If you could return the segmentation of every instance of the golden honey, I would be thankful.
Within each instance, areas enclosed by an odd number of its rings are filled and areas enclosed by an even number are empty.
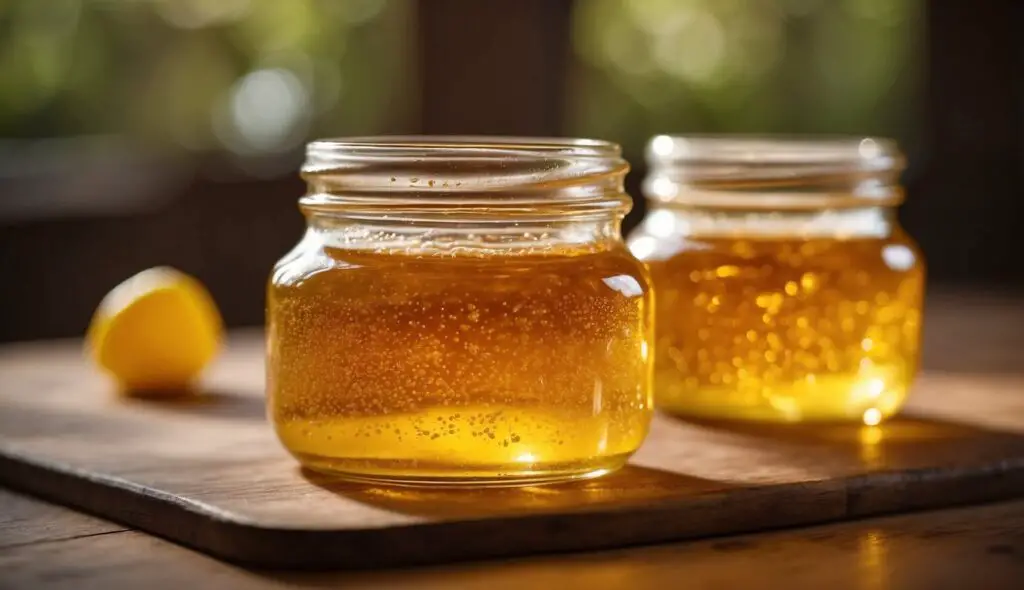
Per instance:
[[[856,194],[856,187],[816,196],[813,191],[778,194],[778,187],[746,183],[739,192],[728,180],[716,179],[694,191],[672,190],[665,205],[657,206],[630,240],[631,249],[649,267],[656,296],[655,387],[657,404],[665,410],[682,415],[713,419],[797,422],[804,421],[859,421],[873,425],[895,414],[903,404],[918,366],[925,269],[918,248],[900,229],[890,208]],[[808,180],[795,174],[782,181],[783,191]],[[718,199],[732,200],[733,208],[717,208]],[[849,163],[829,161],[829,168],[843,170]],[[776,169],[795,163],[792,152]],[[757,159],[759,151],[746,151],[743,157]],[[765,208],[773,199],[785,208]]]
[[[284,446],[307,467],[355,479],[402,484],[526,484],[597,475],[620,467],[645,439],[652,411],[651,378],[652,308],[645,270],[618,238],[618,220],[565,224],[545,232],[508,223],[517,240],[505,242],[494,227],[470,232],[435,227],[424,234],[418,228],[398,239],[388,231],[368,231],[366,222],[323,224],[314,217],[304,241],[274,269],[268,292],[268,393],[271,419]]]
[[[923,278],[914,246],[901,240],[762,240],[699,239],[700,248],[649,263],[658,298],[655,356],[658,403],[667,409],[703,417],[785,421],[857,419],[873,425],[900,409],[918,364]],[[898,269],[888,264],[886,259],[897,259]]]

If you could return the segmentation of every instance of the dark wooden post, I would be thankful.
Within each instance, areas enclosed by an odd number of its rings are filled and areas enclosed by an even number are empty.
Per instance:
[[[418,7],[420,36],[422,97],[421,128],[424,133],[481,134],[557,135],[560,130],[564,100],[565,73],[569,43],[571,0],[526,0],[504,1],[454,0],[421,0]]]
[[[907,178],[911,196],[904,208],[904,218],[909,231],[918,238],[927,253],[933,276],[939,281],[978,282],[1004,286],[1024,284],[1024,130],[1024,3],[1014,0],[991,0],[983,2],[936,0],[928,3],[928,81],[925,147]]]

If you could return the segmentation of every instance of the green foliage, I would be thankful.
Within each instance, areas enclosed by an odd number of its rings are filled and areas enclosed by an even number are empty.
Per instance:
[[[0,3],[0,137],[41,137],[120,132],[157,145],[199,151],[227,148],[244,153],[281,151],[293,148],[309,135],[376,132],[387,126],[401,126],[412,113],[409,20],[412,14],[411,0],[48,0],[10,0]],[[236,111],[246,106],[248,115]]]
[[[646,139],[658,133],[696,133],[701,132],[877,134],[906,138],[916,131],[915,97],[919,89],[923,0],[587,0],[576,3],[572,44],[580,62],[570,87],[568,134],[619,138],[631,155],[637,155]]]

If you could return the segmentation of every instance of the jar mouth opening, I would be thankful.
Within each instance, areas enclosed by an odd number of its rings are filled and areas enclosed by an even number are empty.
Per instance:
[[[826,135],[679,135],[666,134],[656,136],[649,141],[647,148],[647,160],[652,167],[691,167],[725,165],[759,167],[772,166],[795,166],[803,168],[818,166],[834,168],[841,166],[851,170],[899,171],[905,166],[905,159],[895,140],[886,137]]]
[[[516,159],[533,160],[570,158],[587,159],[621,159],[621,149],[618,144],[603,140],[550,137],[407,135],[329,138],[309,142],[306,149],[307,160],[303,168],[303,172],[311,172],[356,159],[377,159],[382,160],[406,158],[467,160]]]

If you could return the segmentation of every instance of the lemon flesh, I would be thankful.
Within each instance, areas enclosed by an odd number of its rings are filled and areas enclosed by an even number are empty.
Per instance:
[[[115,379],[125,392],[172,392],[186,390],[215,356],[222,340],[223,324],[215,303],[205,287],[197,280],[172,268],[159,267],[146,270],[128,279],[113,289],[101,302],[91,321],[86,340],[93,361]]]

